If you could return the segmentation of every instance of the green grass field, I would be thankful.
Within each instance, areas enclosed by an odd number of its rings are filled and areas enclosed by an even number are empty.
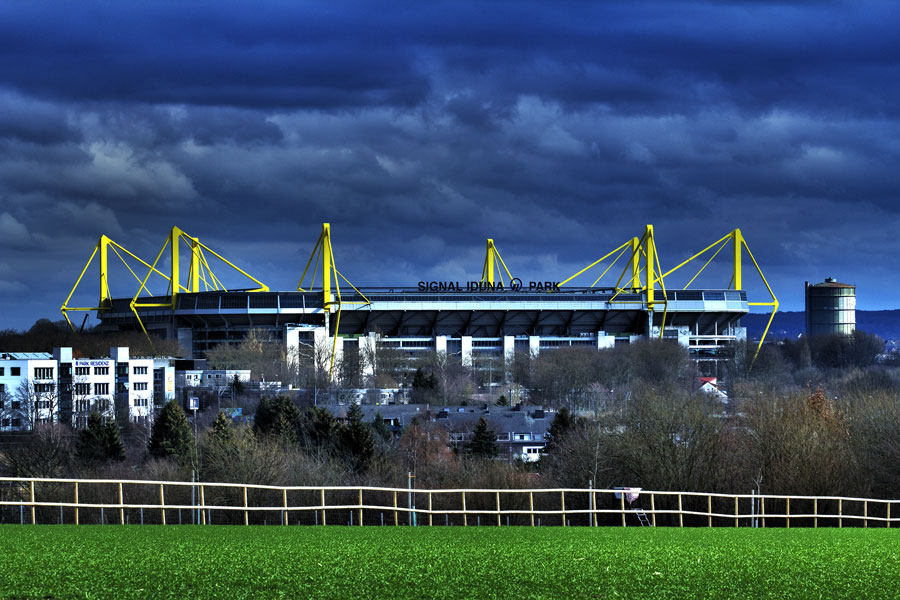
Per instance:
[[[185,526],[30,526],[0,525],[0,598],[383,598],[612,598],[886,598],[900,595],[900,532],[893,530],[830,529],[802,530],[599,528],[404,528]]]

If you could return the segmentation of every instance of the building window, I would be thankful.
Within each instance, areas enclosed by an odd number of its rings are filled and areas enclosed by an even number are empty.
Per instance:
[[[78,376],[86,376],[90,375],[90,367],[75,367],[75,375]]]
[[[74,386],[76,396],[77,395],[86,395],[90,394],[90,383],[76,383]]]
[[[21,408],[21,402],[17,400],[13,400],[11,403],[11,409],[14,410],[20,410]]]
[[[37,403],[37,408],[40,410],[46,410],[50,408],[50,401],[48,400],[39,400]]]
[[[21,418],[15,417],[17,418],[12,418],[12,427],[21,427]]]
[[[107,399],[99,399],[97,402],[98,410],[101,412],[105,412],[108,410],[109,406],[109,400]]]
[[[55,385],[51,383],[38,383],[34,385],[34,389],[35,393],[51,393]]]
[[[144,391],[148,390],[148,383],[146,382],[136,382],[134,385],[134,390],[137,391]]]
[[[97,375],[109,375],[109,367],[95,367],[94,370],[94,374]]]
[[[3,418],[2,421],[2,427],[9,427],[10,425],[10,418]]]
[[[0,376],[5,376],[5,367],[0,367]]]
[[[148,372],[148,368],[145,366],[135,366],[133,369],[133,374],[138,375],[146,375]]]
[[[54,379],[54,369],[51,367],[39,367],[34,369],[34,378],[43,380],[50,379]]]
[[[0,394],[2,394],[6,392],[6,384],[0,384]],[[1,372],[0,374],[2,374]]]
[[[19,376],[21,376],[21,368],[19,367],[11,367],[10,370],[10,375],[14,377]]]
[[[96,395],[102,395],[109,394],[109,383],[98,383],[94,385]]]

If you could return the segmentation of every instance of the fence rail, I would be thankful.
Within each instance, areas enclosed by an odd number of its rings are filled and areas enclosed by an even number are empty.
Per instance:
[[[0,521],[37,524],[66,523],[248,524],[387,525],[478,525],[639,526],[817,527],[822,526],[889,527],[900,519],[895,500],[830,496],[800,496],[574,488],[500,489],[419,489],[361,486],[277,486],[254,484],[101,479],[18,478],[0,477]]]

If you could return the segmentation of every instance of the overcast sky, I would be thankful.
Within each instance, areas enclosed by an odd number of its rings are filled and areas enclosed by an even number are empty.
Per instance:
[[[356,285],[414,285],[421,280],[466,280],[480,277],[485,238],[492,236],[513,274],[527,280],[562,279],[654,223],[662,267],[668,268],[739,226],[786,310],[802,310],[803,282],[833,277],[858,285],[860,309],[897,308],[900,243],[900,3],[889,1],[812,2],[523,2],[269,2],[253,6],[222,2],[5,2],[0,5],[0,328],[26,328],[39,317],[60,318],[59,309],[101,233],[146,259],[153,260],[171,226],[177,225],[261,279],[273,290],[293,290],[324,220],[330,222],[337,266]],[[703,286],[727,286],[728,252],[721,252]],[[93,268],[72,304],[96,303],[99,279]],[[112,286],[114,295],[133,295],[136,283],[117,271]],[[760,300],[766,299],[748,272],[745,286]],[[244,287],[246,282],[220,271],[229,286]]]

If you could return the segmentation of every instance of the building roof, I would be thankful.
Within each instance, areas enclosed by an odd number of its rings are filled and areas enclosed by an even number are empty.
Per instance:
[[[815,287],[820,288],[824,287],[839,288],[855,288],[856,286],[852,284],[838,282],[833,278],[827,278],[824,282],[813,284],[809,287]]]
[[[0,353],[0,359],[13,360],[48,360],[54,358],[52,354],[44,352],[13,352],[5,353]]]

